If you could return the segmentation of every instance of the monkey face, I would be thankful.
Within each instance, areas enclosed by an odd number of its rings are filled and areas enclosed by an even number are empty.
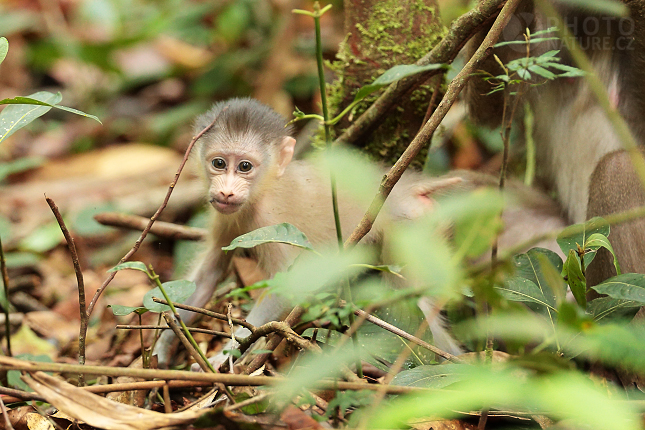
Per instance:
[[[208,155],[205,163],[207,176],[210,182],[209,201],[218,212],[227,215],[238,212],[250,198],[258,180],[262,163],[253,153],[228,153],[218,152]]]

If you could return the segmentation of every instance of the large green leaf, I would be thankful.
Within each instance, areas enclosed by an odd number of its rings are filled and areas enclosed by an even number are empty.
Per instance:
[[[609,297],[599,297],[587,303],[587,311],[595,321],[601,321],[607,318],[631,318],[637,310],[643,304],[633,301],[616,299]]]
[[[619,299],[633,301],[645,306],[645,275],[633,273],[629,273],[616,276],[605,281],[598,285],[591,287],[600,294],[604,294],[615,299]]]
[[[43,91],[32,94],[28,97],[18,97],[0,100],[0,104],[10,104],[0,114],[0,142],[1,142],[18,130],[49,111],[52,107],[94,119],[100,122],[96,116],[90,115],[75,109],[57,105],[62,99],[60,92],[56,94]]]
[[[546,312],[550,318],[553,318],[552,311],[556,304],[556,297],[564,296],[563,283],[553,285],[545,275],[543,265],[548,263],[552,265],[559,274],[562,270],[562,261],[557,254],[549,250],[541,248],[533,248],[525,254],[521,254],[514,257],[513,261],[516,272],[516,276],[529,280],[537,287],[544,297],[545,303],[549,305],[546,308],[542,305],[536,307],[527,300],[529,307],[542,313]],[[510,290],[517,290],[519,284],[515,283],[515,285],[507,286]],[[540,295],[536,296],[534,292],[531,296],[536,298],[541,299]]]
[[[552,310],[556,312],[555,301],[551,294],[548,299],[536,284],[536,283],[528,279],[517,276],[511,276],[505,280],[504,285],[500,287],[496,287],[496,291],[509,301],[530,302]]]
[[[283,243],[313,251],[313,248],[305,235],[296,227],[288,222],[276,225],[259,228],[236,238],[232,241],[230,245],[222,248],[225,252],[239,248],[250,248],[267,243]]]

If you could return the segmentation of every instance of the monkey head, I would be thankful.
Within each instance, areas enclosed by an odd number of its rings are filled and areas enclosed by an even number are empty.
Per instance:
[[[257,201],[263,190],[283,174],[293,155],[295,140],[289,135],[290,129],[285,126],[285,120],[269,107],[251,99],[234,99],[218,103],[208,112],[196,120],[195,130],[199,131],[215,120],[210,130],[203,135],[198,146],[200,161],[204,168],[209,188],[208,198],[213,207],[222,214],[228,215],[236,213],[245,207],[247,203]]]

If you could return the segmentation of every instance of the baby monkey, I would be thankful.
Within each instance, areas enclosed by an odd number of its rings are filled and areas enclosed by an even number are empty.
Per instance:
[[[314,246],[333,243],[336,239],[329,178],[307,161],[292,160],[296,141],[290,134],[291,130],[279,114],[256,100],[246,98],[229,100],[215,104],[211,110],[197,119],[195,129],[198,133],[217,118],[210,130],[203,135],[197,145],[198,164],[204,169],[209,201],[215,210],[211,220],[207,249],[191,276],[198,288],[186,304],[203,307],[211,297],[217,284],[222,281],[230,269],[233,253],[221,251],[235,238],[258,228],[288,222],[304,232]],[[494,177],[468,172],[455,172],[447,177],[431,178],[414,173],[406,173],[394,188],[370,233],[363,239],[363,243],[381,245],[389,222],[418,217],[432,205],[431,195],[440,189],[469,188],[482,184],[492,185]],[[261,269],[271,277],[280,271],[285,271],[301,251],[287,244],[264,244],[248,250]],[[278,319],[291,309],[283,298],[269,294],[262,298],[251,310],[246,320],[256,326]],[[551,200],[539,194],[526,205],[541,218],[542,231],[563,225],[558,210]],[[367,210],[351,199],[342,199],[342,193],[339,202],[342,230],[346,235],[353,230]],[[155,347],[161,366],[168,365],[170,345],[174,335],[166,330]],[[429,322],[435,339],[445,338],[440,321],[435,318]],[[455,343],[437,346],[454,354],[460,353]],[[220,354],[210,359],[217,368],[226,358]],[[181,316],[187,323],[193,319],[193,313],[182,312]],[[239,338],[248,335],[248,329],[240,329],[235,333]],[[533,190],[522,190],[523,198],[531,194]],[[232,343],[223,349],[231,349]],[[528,230],[520,227],[517,231]]]

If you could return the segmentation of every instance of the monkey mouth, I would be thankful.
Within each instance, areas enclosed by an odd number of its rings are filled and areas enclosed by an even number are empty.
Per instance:
[[[242,205],[242,203],[233,202],[229,201],[223,201],[213,198],[210,201],[211,205],[219,212],[223,214],[231,214],[239,210]]]

